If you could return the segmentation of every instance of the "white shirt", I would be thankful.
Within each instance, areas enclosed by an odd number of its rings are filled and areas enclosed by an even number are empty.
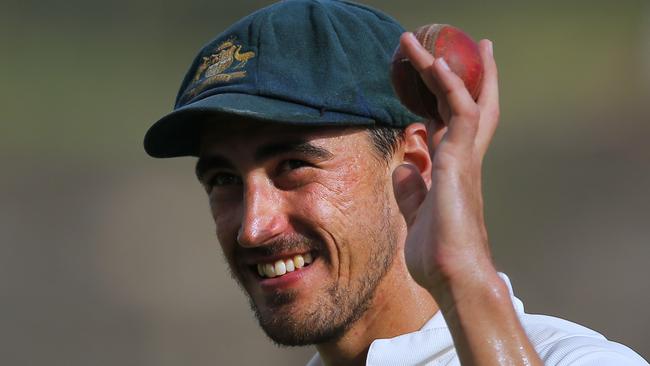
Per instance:
[[[523,303],[515,297],[508,277],[500,272],[501,278],[506,282],[517,314],[532,344],[546,365],[567,366],[649,366],[646,361],[626,346],[608,340],[599,333],[574,323],[555,317],[525,313]],[[425,365],[429,366],[460,365],[450,333],[441,312],[439,310],[420,330],[388,339],[377,339],[371,343],[365,365],[374,366],[390,366]],[[323,366],[318,353],[309,362],[306,366]]]

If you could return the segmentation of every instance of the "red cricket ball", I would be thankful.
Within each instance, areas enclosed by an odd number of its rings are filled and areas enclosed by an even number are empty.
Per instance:
[[[483,73],[483,67],[478,45],[475,41],[460,29],[446,24],[430,24],[418,28],[414,33],[416,37],[424,47],[436,58],[442,57],[447,63],[452,71],[461,78],[472,97],[477,100],[480,90]],[[416,114],[428,119],[441,121],[437,108],[437,101],[435,95],[431,93],[398,45],[394,53],[391,65],[391,79],[393,87],[402,104]]]

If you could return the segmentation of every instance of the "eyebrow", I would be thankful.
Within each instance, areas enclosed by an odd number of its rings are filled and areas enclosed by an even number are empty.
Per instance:
[[[254,161],[257,163],[285,153],[299,153],[307,158],[322,161],[331,159],[333,155],[330,151],[322,147],[317,146],[309,142],[300,140],[293,140],[276,143],[272,143],[259,147],[254,153]],[[221,155],[210,155],[208,156],[201,156],[197,162],[195,172],[198,179],[201,180],[205,174],[209,169],[220,168],[234,169],[234,165],[225,157]]]
[[[225,168],[232,169],[233,167],[232,163],[224,157],[219,155],[213,155],[209,156],[203,156],[199,158],[196,164],[195,171],[196,176],[200,182],[204,176],[209,169],[221,168]]]
[[[327,160],[333,157],[332,153],[326,149],[315,145],[309,142],[298,140],[293,141],[288,141],[270,144],[262,146],[255,152],[254,157],[255,162],[259,162],[281,154],[293,152],[302,154],[309,158],[323,160]]]

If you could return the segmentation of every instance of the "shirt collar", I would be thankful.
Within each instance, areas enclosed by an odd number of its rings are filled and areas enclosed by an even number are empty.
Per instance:
[[[416,364],[437,365],[445,364],[455,357],[455,350],[452,338],[442,314],[439,310],[424,325],[420,330],[387,339],[376,339],[371,344],[367,356],[366,365],[412,365]],[[516,311],[519,315],[524,312],[523,303],[515,297],[509,278],[503,273],[498,273],[507,286]],[[319,366],[323,365],[318,353],[316,353],[306,366]]]

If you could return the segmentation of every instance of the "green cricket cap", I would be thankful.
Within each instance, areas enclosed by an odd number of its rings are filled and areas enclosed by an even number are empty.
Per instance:
[[[200,50],[185,77],[178,93],[173,111],[159,120],[147,131],[144,141],[145,152],[154,157],[198,156],[200,135],[204,121],[212,123],[235,123],[242,119],[289,124],[323,126],[339,125],[343,126],[366,125],[405,126],[419,118],[403,107],[395,95],[390,82],[390,61],[404,29],[394,19],[372,8],[346,1],[322,0],[286,0],[256,11],[231,26]]]

